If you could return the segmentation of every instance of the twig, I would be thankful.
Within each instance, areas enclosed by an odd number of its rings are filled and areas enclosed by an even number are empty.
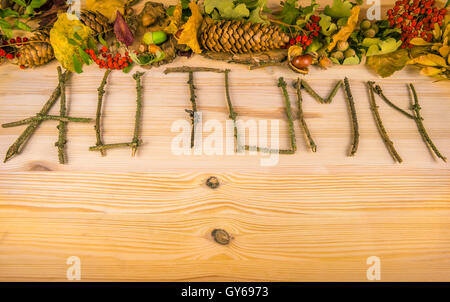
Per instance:
[[[374,92],[381,97],[381,99],[387,103],[390,106],[401,113],[409,118],[414,119],[415,119],[415,116],[409,113],[397,106],[388,99],[384,94],[380,86],[379,85],[375,85],[374,88]]]
[[[344,92],[350,114],[350,117],[352,125],[352,134],[353,138],[351,148],[349,154],[349,156],[354,156],[356,153],[358,149],[359,141],[359,129],[357,117],[354,100],[352,94],[349,82],[347,77],[345,77],[344,82]]]
[[[137,149],[141,143],[141,141],[139,137],[140,133],[140,129],[142,110],[142,92],[141,77],[146,73],[137,71],[133,76],[136,82],[137,100],[136,99],[137,104],[135,122],[134,134],[132,142],[134,144],[132,148],[132,156],[135,156]]]
[[[57,128],[59,131],[58,141],[54,144],[58,149],[58,158],[60,164],[65,164],[67,160],[65,152],[65,146],[67,142],[66,136],[67,134],[67,122],[60,120]],[[67,112],[66,103],[65,82],[63,78],[61,68],[58,68],[58,75],[60,83],[61,96],[60,97],[60,117],[66,117]]]
[[[88,149],[91,151],[103,151],[111,149],[119,148],[123,148],[127,147],[136,148],[138,147],[136,143],[132,142],[130,143],[121,143],[109,144],[105,144],[97,146],[93,146]]]
[[[279,79],[278,85],[282,90],[285,102],[285,109],[286,115],[288,119],[289,130],[290,142],[290,149],[285,150],[279,149],[274,149],[262,147],[252,146],[245,145],[245,150],[250,151],[255,151],[263,153],[284,154],[295,154],[297,148],[296,145],[295,131],[294,128],[292,114],[291,104],[287,90],[287,84],[281,76]]]
[[[290,150],[296,151],[297,150],[295,134],[293,119],[292,114],[291,104],[287,90],[287,84],[282,76],[281,78],[280,76],[278,85],[282,90],[285,102],[285,109],[286,115],[288,119],[288,123],[290,140],[290,146],[291,146]]]
[[[195,144],[195,131],[198,121],[197,110],[196,99],[194,82],[193,71],[189,71],[189,79],[187,83],[189,84],[190,94],[190,101],[192,105],[192,110],[190,110],[186,109],[185,111],[190,115],[192,127],[191,134],[191,148],[193,148]]]
[[[184,73],[203,72],[210,72],[221,73],[225,73],[225,70],[221,69],[206,67],[195,67],[183,66],[181,67],[177,67],[167,68],[164,70],[164,74],[175,73]]]
[[[298,115],[298,119],[301,127],[304,133],[305,134],[312,152],[317,152],[317,147],[313,139],[309,129],[305,120],[302,106],[303,102],[302,94],[301,89],[301,81],[298,77],[295,87],[297,91],[297,99]]]
[[[4,124],[2,124],[3,129],[4,128],[10,128],[29,124],[35,121],[41,121],[52,120],[68,122],[72,122],[87,123],[92,122],[92,119],[90,118],[71,117],[65,116],[66,117],[51,115],[42,115],[38,114],[34,117],[32,117],[22,120]]]
[[[29,125],[22,133],[17,139],[10,147],[7,152],[5,157],[4,162],[6,162],[16,155],[20,153],[27,142],[36,130],[40,124],[41,124],[42,120],[33,120]],[[46,115],[59,98],[61,93],[61,83],[58,83],[58,86],[57,86],[48,100],[44,105],[40,112],[41,115]],[[66,82],[70,73],[69,71],[65,71],[63,75],[63,80]]]
[[[370,108],[372,112],[375,119],[376,124],[380,134],[389,152],[395,161],[399,162],[400,163],[402,162],[402,158],[400,156],[397,152],[384,127],[380,116],[378,111],[378,107],[376,104],[374,93],[374,82],[368,81],[369,96]]]
[[[241,152],[243,148],[240,141],[240,138],[237,127],[237,114],[233,109],[229,89],[229,74],[231,70],[227,69],[225,71],[225,89],[228,108],[229,114],[229,118],[233,121],[234,129],[234,134],[236,146],[236,152]]]
[[[318,102],[322,104],[327,104],[331,103],[337,92],[342,85],[342,81],[339,81],[335,86],[327,98],[325,98],[325,99],[318,95],[306,81],[302,79],[301,82],[303,88]]]
[[[100,146],[103,145],[101,133],[101,115],[102,109],[103,99],[105,92],[104,88],[107,82],[107,80],[112,70],[108,69],[107,69],[105,73],[101,83],[98,89],[98,99],[96,115],[96,119],[94,129],[95,127],[96,135],[96,146]],[[101,155],[105,157],[106,153],[105,150],[101,149]]]
[[[447,158],[441,154],[429,136],[423,124],[423,119],[420,113],[421,107],[420,107],[417,94],[413,84],[409,84],[409,87],[412,93],[413,97],[413,102],[412,107],[414,114],[415,114],[414,119],[417,125],[419,131],[423,139],[427,146],[437,157],[441,159],[445,162],[447,161]]]

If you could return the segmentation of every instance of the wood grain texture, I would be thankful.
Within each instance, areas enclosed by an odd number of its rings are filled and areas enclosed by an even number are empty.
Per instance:
[[[346,156],[351,140],[351,127],[342,89],[331,105],[319,105],[304,93],[304,114],[318,147],[318,153],[308,151],[297,121],[295,126],[298,149],[296,155],[283,155],[275,167],[261,167],[260,160],[268,155],[200,156],[175,156],[171,151],[171,142],[178,133],[170,131],[174,120],[188,120],[184,109],[190,107],[186,74],[163,75],[164,68],[152,69],[144,77],[143,145],[135,158],[130,158],[130,150],[110,150],[105,158],[87,149],[95,144],[95,132],[91,124],[69,124],[67,152],[69,165],[59,165],[54,144],[57,139],[57,122],[44,122],[21,155],[0,166],[0,281],[66,281],[67,257],[80,256],[83,281],[366,281],[367,259],[371,255],[381,257],[381,281],[450,281],[450,172],[448,164],[435,160],[424,145],[415,124],[377,99],[384,123],[405,163],[394,164],[377,131],[369,106],[365,81],[376,80],[396,104],[408,109],[410,100],[406,84],[412,81],[418,91],[427,130],[444,155],[450,156],[450,88],[448,83],[436,83],[418,74],[417,70],[407,69],[388,79],[381,79],[362,66],[333,68],[327,71],[314,69],[305,79],[322,95],[327,95],[337,80],[349,77],[355,101],[361,132],[360,148],[354,159]],[[241,119],[280,119],[281,145],[288,146],[287,124],[285,120],[282,95],[276,84],[280,75],[290,83],[298,76],[284,67],[249,71],[244,66],[228,65],[196,57],[191,59],[180,58],[168,66],[207,66],[230,69],[231,97],[236,111]],[[38,111],[57,83],[56,62],[35,70],[18,71],[15,66],[1,66],[0,74],[0,122],[5,123],[29,117]],[[115,72],[111,74],[104,105],[104,142],[112,143],[132,140],[135,106],[134,82],[130,75]],[[67,86],[69,112],[72,116],[95,117],[96,91],[103,73],[90,66],[83,74],[74,76]],[[195,74],[199,107],[205,122],[214,119],[224,122],[228,115],[222,74]],[[0,149],[2,156],[24,128],[0,129]],[[214,228],[226,229],[233,237],[229,246],[217,245],[210,235]],[[212,174],[222,182],[218,189],[212,190],[204,184]],[[295,90],[290,86],[289,91],[295,115]]]

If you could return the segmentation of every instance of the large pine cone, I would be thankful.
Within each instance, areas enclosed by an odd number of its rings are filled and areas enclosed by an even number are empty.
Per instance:
[[[108,36],[111,32],[112,28],[112,24],[110,23],[109,22],[108,18],[98,12],[95,12],[87,10],[82,10],[80,16],[80,21],[85,25],[90,28],[97,34],[103,34],[103,36]]]
[[[279,27],[265,24],[231,20],[225,21],[215,21],[209,18],[205,18],[200,29],[199,36],[199,41],[204,49],[217,52],[239,53],[260,52],[266,51],[271,49],[282,48],[289,42],[289,36],[281,31]]]
[[[19,49],[20,56],[17,61],[17,64],[25,66],[26,68],[33,67],[45,64],[54,58],[54,52],[49,40],[49,36],[43,32],[37,32],[29,41],[40,41],[35,43],[30,43],[23,46]]]

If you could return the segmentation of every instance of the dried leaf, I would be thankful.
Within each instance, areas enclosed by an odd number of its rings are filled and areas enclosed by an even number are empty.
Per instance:
[[[359,15],[360,11],[360,7],[358,6],[354,6],[351,10],[351,16],[347,19],[347,24],[341,28],[339,32],[332,37],[332,41],[328,47],[328,51],[332,51],[336,45],[338,41],[347,41],[347,40],[353,32],[358,22]]]
[[[442,73],[442,69],[433,67],[424,67],[426,68],[422,68],[421,71],[422,74],[428,76],[435,76]]]
[[[373,56],[367,58],[367,65],[373,69],[376,73],[383,77],[388,77],[397,71],[403,69],[406,65],[409,59],[408,52],[406,49],[401,49],[391,53],[383,55]]]
[[[198,32],[203,20],[202,14],[199,7],[196,3],[192,2],[189,5],[192,15],[188,20],[182,27],[183,30],[178,41],[179,44],[183,44],[188,46],[196,53],[200,53],[202,52],[197,38]]]
[[[124,7],[127,0],[87,0],[86,4],[86,8],[89,10],[96,12],[97,11],[108,18],[111,23],[115,21],[117,14],[116,12],[119,11],[122,15],[124,12]]]
[[[81,43],[77,43],[74,38],[75,32],[85,41],[87,41],[92,33],[91,29],[83,24],[78,20],[70,18],[69,20],[67,13],[61,13],[50,32],[50,42],[54,51],[56,59],[60,62],[63,67],[71,71],[75,71],[74,63],[79,63],[74,61],[74,56],[78,57],[78,49]]]
[[[175,8],[173,12],[173,14],[170,18],[170,23],[164,30],[166,33],[171,34],[175,34],[178,30],[181,23],[182,15],[182,6],[180,2]]]
[[[132,45],[134,41],[134,37],[131,31],[122,14],[118,11],[116,12],[117,16],[114,25],[114,30],[117,40],[123,43],[128,47]]]
[[[444,58],[438,55],[433,54],[429,53],[430,54],[420,56],[409,61],[408,64],[416,64],[426,66],[437,66],[448,67]]]

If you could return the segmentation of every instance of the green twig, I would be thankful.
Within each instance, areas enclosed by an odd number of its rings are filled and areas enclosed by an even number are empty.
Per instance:
[[[96,146],[100,146],[103,145],[101,131],[101,116],[103,101],[103,99],[105,92],[104,88],[107,82],[107,80],[112,70],[108,69],[105,72],[104,76],[100,85],[98,89],[98,99],[96,115],[96,119],[94,129],[95,127],[96,135]],[[100,150],[102,156],[106,156],[106,153],[104,149]]]
[[[185,111],[190,115],[192,127],[191,134],[191,148],[193,148],[195,144],[195,131],[198,121],[197,111],[196,98],[195,91],[196,87],[194,85],[194,80],[193,71],[189,71],[189,79],[187,83],[189,84],[190,94],[190,101],[192,106],[192,110],[190,110],[186,109]]]
[[[396,150],[393,144],[388,135],[386,130],[383,125],[381,118],[378,111],[378,107],[376,104],[374,92],[374,82],[368,81],[369,96],[370,108],[373,114],[377,127],[382,138],[389,152],[395,161],[401,163],[402,159]]]
[[[288,121],[289,132],[290,140],[290,146],[291,146],[290,150],[296,151],[297,149],[296,142],[294,125],[293,121],[291,104],[287,90],[287,84],[282,76],[281,78],[280,76],[278,85],[282,90],[285,102],[285,111]]]
[[[177,67],[167,68],[164,70],[164,74],[175,73],[184,73],[203,72],[208,72],[223,73],[226,71],[222,69],[221,69],[206,67],[195,67],[183,66],[181,67]]]
[[[38,114],[34,117],[32,117],[18,121],[13,122],[4,124],[2,124],[3,129],[4,128],[9,128],[30,124],[36,121],[41,121],[52,120],[68,122],[72,122],[87,123],[92,122],[92,119],[90,118],[70,117],[66,116],[64,117],[60,116],[48,115],[42,115]]]
[[[129,147],[133,148],[137,148],[138,146],[138,144],[137,144],[133,142],[129,143],[120,143],[110,144],[106,144],[95,146],[90,147],[89,150],[92,151],[105,151],[110,149],[123,148]]]
[[[344,82],[344,92],[348,107],[350,113],[350,117],[352,126],[352,136],[353,136],[351,148],[349,154],[349,156],[354,156],[356,153],[358,149],[359,141],[359,129],[357,117],[354,100],[352,94],[349,82],[347,77],[345,77]]]
[[[437,157],[441,159],[445,162],[447,161],[447,158],[440,153],[440,152],[432,141],[427,132],[423,124],[423,119],[420,113],[421,108],[419,103],[417,94],[413,84],[409,84],[409,87],[412,94],[413,98],[412,108],[414,113],[414,119],[417,125],[419,131],[423,139],[427,146]]]
[[[233,106],[231,100],[229,89],[229,76],[230,70],[226,68],[225,73],[225,89],[228,108],[229,113],[229,117],[233,122],[234,134],[236,146],[236,152],[241,152],[243,148],[241,144],[240,139],[239,133],[237,127],[237,113],[234,111]]]
[[[324,99],[320,96],[317,93],[305,80],[301,80],[302,87],[318,102],[322,104],[327,104],[331,103],[337,92],[342,85],[342,81],[339,81],[335,86],[327,98]]]
[[[301,128],[306,136],[307,139],[312,152],[317,152],[317,147],[313,139],[311,134],[304,117],[303,106],[303,99],[301,89],[301,81],[298,77],[295,87],[297,91],[297,102],[298,114],[298,118],[300,125]]]
[[[4,162],[6,162],[16,155],[20,153],[25,145],[36,130],[43,120],[36,119],[32,121],[29,125],[17,139],[10,147],[7,152],[5,157]],[[44,105],[40,112],[41,115],[46,115],[59,98],[61,93],[61,82],[59,82],[57,86],[48,100]],[[69,71],[65,71],[62,78],[66,82],[70,73]]]
[[[263,153],[286,154],[295,154],[297,148],[296,145],[295,131],[294,128],[292,114],[291,104],[287,90],[287,84],[281,76],[279,79],[278,86],[282,89],[283,95],[285,102],[285,109],[286,115],[288,119],[289,130],[290,142],[290,149],[285,150],[279,149],[274,149],[262,147],[251,146],[245,145],[245,149],[248,151],[255,151]]]
[[[66,164],[67,160],[65,152],[65,146],[67,142],[66,135],[67,137],[67,122],[60,120],[57,128],[59,131],[58,141],[54,144],[58,149],[58,158],[60,164]],[[60,88],[61,92],[60,99],[60,117],[66,117],[67,113],[66,102],[65,83],[61,69],[59,67],[58,71],[58,75],[60,83]]]
[[[142,92],[141,77],[146,73],[137,71],[133,76],[136,82],[137,100],[137,104],[135,122],[134,134],[132,142],[134,144],[132,148],[132,156],[135,156],[137,149],[141,143],[141,141],[139,137],[140,135],[140,128],[142,112]]]
[[[381,97],[381,99],[387,103],[390,106],[401,113],[409,118],[414,119],[415,119],[415,116],[409,113],[397,106],[388,99],[384,94],[380,86],[379,85],[375,85],[374,88],[374,92]]]

